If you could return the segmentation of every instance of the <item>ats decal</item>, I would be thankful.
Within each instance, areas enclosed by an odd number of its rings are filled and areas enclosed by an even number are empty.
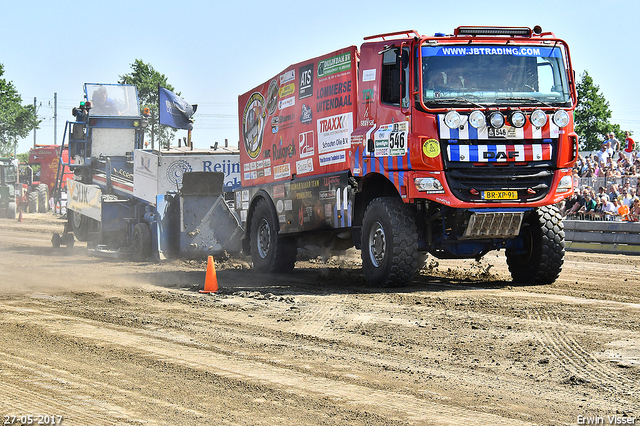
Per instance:
[[[314,64],[313,63],[300,67],[299,71],[300,75],[299,86],[299,95],[298,93],[299,100],[313,95],[313,70]]]

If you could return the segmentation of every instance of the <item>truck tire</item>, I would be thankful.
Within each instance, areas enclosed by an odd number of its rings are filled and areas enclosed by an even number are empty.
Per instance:
[[[561,216],[556,206],[546,206],[536,209],[523,224],[520,235],[524,243],[524,252],[517,252],[513,249],[506,249],[506,255],[507,263],[514,282],[526,284],[551,284],[557,279],[562,269],[565,250],[565,234]]]
[[[289,272],[294,268],[297,254],[297,245],[294,239],[278,235],[279,228],[279,224],[276,211],[268,200],[262,199],[257,204],[251,219],[251,229],[250,242],[253,265],[257,271],[274,273]]]
[[[67,212],[67,213],[70,226],[76,239],[83,242],[87,241],[88,233],[89,222],[90,218],[79,213],[71,210]]]
[[[151,252],[151,233],[149,225],[146,223],[139,223],[134,226],[132,237],[132,260],[138,262],[146,261],[149,257]]]
[[[49,195],[48,186],[45,184],[39,184],[37,188],[38,200],[38,213],[45,213],[49,211]]]
[[[39,201],[38,192],[36,191],[30,191],[28,195],[28,207],[29,213],[37,213],[39,208]]]
[[[394,287],[406,285],[412,280],[417,270],[419,253],[418,249],[417,228],[412,210],[400,198],[375,198],[368,206],[364,215],[361,237],[361,253],[364,272],[368,285],[378,287]]]

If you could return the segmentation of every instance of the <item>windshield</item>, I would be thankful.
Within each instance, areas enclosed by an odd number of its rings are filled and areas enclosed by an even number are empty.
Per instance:
[[[0,163],[0,171],[3,175],[4,180],[5,184],[11,184],[16,182],[16,178],[15,167],[14,165],[8,162],[4,162]]]
[[[85,96],[88,101],[91,101],[92,107],[90,111],[90,115],[95,116],[115,116],[136,117],[140,115],[139,110],[136,87],[132,85],[98,84],[85,84]]]
[[[464,46],[422,46],[420,51],[422,56],[422,68],[423,98],[426,106],[433,108],[446,104],[458,103],[462,105],[475,104],[485,105],[492,104],[539,103],[557,106],[570,104],[571,100],[562,53],[560,47],[524,46],[495,46],[468,45]]]

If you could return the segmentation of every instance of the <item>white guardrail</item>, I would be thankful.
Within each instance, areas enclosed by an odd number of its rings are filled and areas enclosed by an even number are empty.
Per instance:
[[[610,221],[570,220],[564,219],[566,251],[593,252],[640,255],[640,222]]]

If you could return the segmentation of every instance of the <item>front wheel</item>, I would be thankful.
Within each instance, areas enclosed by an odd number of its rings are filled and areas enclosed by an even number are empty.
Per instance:
[[[276,212],[267,200],[263,199],[258,202],[251,219],[251,240],[250,240],[252,260],[255,269],[260,272],[269,272],[274,273],[291,271],[294,267],[297,253],[297,246],[295,240],[278,235],[279,225]]]
[[[537,209],[527,219],[523,224],[519,237],[523,242],[523,250],[510,249],[506,250],[507,263],[514,282],[528,284],[551,284],[557,279],[562,269],[565,250],[565,234],[561,216],[556,206],[545,206]]]
[[[368,285],[382,287],[394,287],[408,284],[413,278],[417,270],[419,252],[418,254],[417,228],[412,210],[399,199],[395,198],[377,198],[370,203],[366,209],[363,221],[361,237],[361,253],[364,271]]]

